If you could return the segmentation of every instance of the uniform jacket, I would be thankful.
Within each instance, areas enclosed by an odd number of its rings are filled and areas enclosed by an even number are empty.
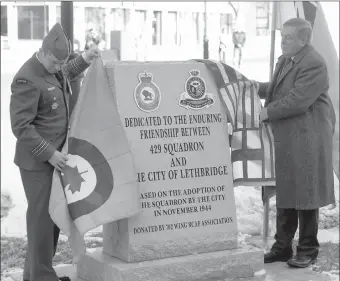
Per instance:
[[[291,208],[304,210],[319,208],[335,202],[332,157],[332,144],[335,125],[335,112],[329,96],[327,92],[329,87],[328,77],[326,65],[322,57],[315,51],[313,47],[308,45],[301,50],[288,64],[279,75],[285,61],[284,57],[279,58],[271,83],[261,83],[259,93],[261,98],[265,98],[265,102],[275,141],[276,198],[277,208]]]
[[[59,81],[54,74],[50,74],[38,60],[35,53],[20,69],[15,76],[11,85],[12,94],[10,104],[10,112],[12,131],[17,139],[15,155],[14,161],[20,168],[30,170],[40,170],[53,169],[53,167],[47,162],[56,150],[61,150],[66,138],[68,128],[69,112],[69,96],[71,93],[70,81],[79,75],[89,66],[81,56],[68,62],[58,73],[61,80]]]

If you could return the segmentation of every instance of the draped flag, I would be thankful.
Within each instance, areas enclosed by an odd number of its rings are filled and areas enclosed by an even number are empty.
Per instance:
[[[114,96],[101,59],[97,59],[92,64],[84,80],[77,103],[72,114],[70,122],[70,128],[67,139],[62,151],[68,155],[67,165],[61,173],[57,171],[54,172],[49,208],[49,212],[53,221],[69,238],[73,253],[76,258],[85,251],[83,237],[86,232],[101,225],[137,214],[140,210],[139,191],[137,180],[137,176],[128,142],[119,116]]]
[[[224,105],[228,116],[228,122],[232,125],[233,131],[231,145],[231,157],[233,172],[234,186],[270,186],[275,185],[275,164],[274,141],[273,135],[269,123],[260,123],[259,118],[262,106],[258,93],[259,87],[258,83],[248,79],[236,70],[228,65],[210,60],[197,60],[204,63],[210,71],[216,83],[221,101]]]
[[[333,165],[336,176],[339,178],[339,60],[327,23],[325,16],[320,3],[319,2],[303,1],[298,1],[294,2],[277,2],[277,11],[276,9],[277,20],[275,28],[277,29],[281,29],[284,22],[291,18],[300,17],[310,22],[313,28],[313,36],[311,44],[324,59],[327,66],[330,86],[328,92],[334,107],[336,114],[336,123],[334,136],[333,153]]]

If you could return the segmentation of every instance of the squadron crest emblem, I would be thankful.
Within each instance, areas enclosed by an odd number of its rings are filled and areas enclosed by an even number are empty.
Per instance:
[[[151,112],[155,110],[159,107],[161,98],[161,95],[159,87],[153,82],[153,75],[147,71],[143,71],[145,72],[139,74],[139,83],[136,87],[134,93],[134,95],[135,101],[138,107],[143,111],[147,112]]]
[[[182,93],[180,96],[179,105],[183,107],[192,109],[196,109],[196,110],[210,107],[214,102],[212,94],[206,92],[206,86],[205,82],[199,75],[201,71],[194,69],[189,71],[190,77],[186,80],[185,87],[186,92]]]

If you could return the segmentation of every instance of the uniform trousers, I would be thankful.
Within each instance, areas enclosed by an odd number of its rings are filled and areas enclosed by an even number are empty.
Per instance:
[[[53,222],[49,214],[49,201],[51,192],[53,169],[46,171],[33,171],[20,169],[21,176],[28,204],[26,216],[27,238],[28,249],[27,249],[23,275],[23,280],[36,281],[57,281],[59,280],[52,266],[52,260],[55,253],[60,231],[58,227]]]
[[[298,245],[296,251],[297,255],[304,256],[308,256],[312,258],[317,258],[319,250],[319,245],[317,237],[318,229],[318,225],[319,209],[307,210],[285,209],[278,208],[277,211],[276,223],[277,227],[277,231],[274,237],[276,241],[273,245],[271,251],[288,255],[290,255],[293,253],[292,244],[293,239],[299,223],[299,236]]]

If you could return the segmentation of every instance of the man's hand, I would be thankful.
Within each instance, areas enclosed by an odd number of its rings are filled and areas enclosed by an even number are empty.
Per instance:
[[[101,52],[96,44],[94,44],[90,46],[89,49],[82,53],[82,56],[84,60],[88,63],[89,63],[95,58],[100,56],[101,54]]]
[[[262,122],[268,120],[268,117],[267,108],[262,108],[262,110],[260,114],[260,122]]]
[[[56,150],[54,154],[52,156],[48,161],[51,165],[55,167],[58,171],[61,171],[64,167],[65,166],[68,159],[68,157],[64,154]]]

